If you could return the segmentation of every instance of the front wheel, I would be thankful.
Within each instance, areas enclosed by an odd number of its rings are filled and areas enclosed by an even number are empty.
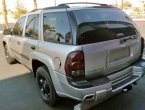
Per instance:
[[[4,45],[5,55],[6,60],[8,64],[14,64],[15,63],[15,59],[12,57],[10,55],[8,50],[7,45]]]
[[[36,73],[36,77],[38,85],[41,95],[42,99],[47,103],[52,106],[53,106],[57,103],[58,99],[58,96],[57,95],[53,84],[51,78],[47,69],[47,67],[43,66],[42,66],[38,68]]]

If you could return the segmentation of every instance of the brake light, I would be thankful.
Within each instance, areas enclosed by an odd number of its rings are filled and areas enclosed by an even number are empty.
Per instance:
[[[68,54],[65,64],[65,71],[67,76],[73,78],[82,78],[83,77],[84,79],[85,73],[84,75],[85,71],[84,58],[84,53],[81,51],[76,51],[74,52],[70,52],[72,53]]]

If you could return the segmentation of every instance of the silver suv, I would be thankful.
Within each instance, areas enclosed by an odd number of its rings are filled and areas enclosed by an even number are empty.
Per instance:
[[[144,66],[145,68],[144,60],[142,60],[143,46],[143,40],[140,34],[135,25],[132,21],[128,15],[127,15],[121,10],[115,7],[109,5],[103,4],[86,3],[84,6],[81,5],[85,3],[69,3],[65,4],[62,4],[55,7],[44,8],[42,9],[34,10],[27,14],[21,17],[16,23],[12,30],[8,29],[3,32],[5,36],[3,40],[3,44],[5,51],[6,59],[8,63],[13,64],[16,60],[24,65],[33,72],[37,80],[41,95],[45,102],[49,103],[51,105],[55,105],[59,97],[66,97],[74,99],[80,101],[97,101],[106,99],[108,97],[121,91],[125,88],[128,88],[144,75]],[[81,6],[71,6],[69,5],[79,5]]]

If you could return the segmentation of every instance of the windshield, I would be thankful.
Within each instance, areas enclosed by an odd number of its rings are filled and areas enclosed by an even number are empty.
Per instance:
[[[132,21],[124,12],[119,9],[115,8],[99,8],[95,9],[91,9],[75,10],[73,12],[77,22],[78,26],[79,26],[78,33],[79,38],[78,39],[78,44],[85,44],[101,42],[111,40],[129,36],[136,35],[137,33],[137,31],[135,27],[132,22]]]

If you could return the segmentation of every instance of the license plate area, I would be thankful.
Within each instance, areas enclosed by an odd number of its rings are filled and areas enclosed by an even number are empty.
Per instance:
[[[109,51],[109,63],[116,62],[116,61],[124,59],[130,56],[130,47],[121,47],[123,48],[114,49]]]

